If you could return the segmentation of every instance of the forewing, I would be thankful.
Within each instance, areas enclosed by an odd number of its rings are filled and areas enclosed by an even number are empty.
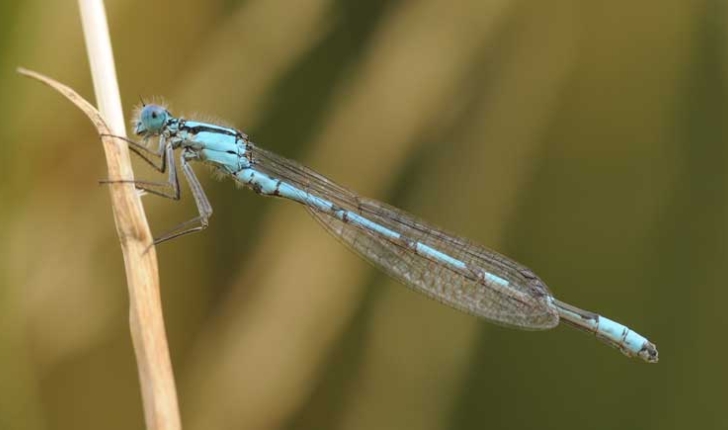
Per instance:
[[[334,236],[376,266],[404,284],[442,303],[503,325],[527,329],[548,329],[558,324],[558,315],[551,304],[552,296],[546,285],[527,268],[499,254],[428,224],[401,210],[377,201],[360,197],[308,168],[254,146],[253,158],[256,168],[383,226],[413,241],[426,245],[465,263],[470,270],[457,270],[435,259],[428,258],[377,233],[343,221],[325,212],[309,207],[309,212]],[[478,271],[490,273],[507,282],[507,287],[489,277],[477,276]]]

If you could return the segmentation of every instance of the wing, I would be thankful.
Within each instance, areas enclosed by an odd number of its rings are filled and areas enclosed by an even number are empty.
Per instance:
[[[308,206],[310,214],[330,233],[368,261],[405,285],[442,303],[502,325],[533,330],[553,328],[559,321],[558,314],[551,304],[552,296],[545,284],[527,268],[499,254],[428,224],[401,210],[377,201],[361,197],[308,168],[251,144],[252,158],[256,168],[372,221],[404,236],[463,262],[468,268],[477,270],[457,270],[434,259],[428,258],[375,232],[343,221],[327,213]],[[501,283],[488,276],[477,276],[478,272],[491,274],[500,278]]]

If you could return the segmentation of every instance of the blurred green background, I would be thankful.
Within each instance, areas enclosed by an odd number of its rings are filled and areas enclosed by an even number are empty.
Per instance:
[[[215,209],[209,230],[158,247],[165,314],[185,429],[725,429],[728,374],[725,364],[728,290],[723,273],[728,262],[728,169],[726,77],[728,2],[681,0],[631,2],[467,0],[366,1],[286,0],[110,0],[107,6],[125,110],[129,116],[139,96],[164,95],[174,113],[211,115],[246,131],[257,144],[307,165],[362,194],[385,201],[506,254],[534,269],[561,299],[625,323],[658,344],[660,364],[647,365],[625,357],[583,333],[562,327],[546,332],[525,332],[501,328],[445,307],[397,285],[346,250],[295,204],[261,197],[198,170]],[[84,114],[47,87],[16,75],[14,68],[21,65],[48,74],[94,100],[76,1],[0,1],[0,164],[0,275],[0,429],[143,429],[138,379],[129,334],[126,283],[106,188],[96,183],[106,175],[101,145]],[[156,234],[194,215],[194,204],[186,189],[182,203],[145,196],[145,206]],[[140,164],[139,177],[154,176]]]

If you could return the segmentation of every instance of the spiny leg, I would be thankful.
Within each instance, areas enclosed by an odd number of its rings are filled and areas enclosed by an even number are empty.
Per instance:
[[[163,136],[160,136],[158,152],[154,152],[132,140],[119,136],[112,136],[121,139],[129,144],[129,149],[162,174],[169,168],[167,182],[155,182],[140,180],[104,180],[99,183],[132,183],[138,188],[155,195],[176,200],[180,199],[181,192],[174,159],[174,150],[171,145],[167,145]],[[210,203],[201,185],[183,152],[180,157],[180,164],[184,175],[189,185],[198,210],[199,216],[184,222],[154,240],[154,245],[188,234],[203,230],[208,226],[208,220],[213,211]],[[161,158],[161,165],[157,165],[154,161],[155,158]]]
[[[176,167],[174,163],[174,150],[171,145],[166,145],[166,148],[162,147],[161,166],[158,167],[150,162],[156,169],[163,173],[168,167],[168,180],[165,182],[158,182],[139,180],[103,180],[99,182],[103,184],[120,183],[130,183],[134,184],[136,188],[166,198],[176,200],[180,200],[180,189]],[[138,154],[144,159],[148,161],[146,158],[130,147],[134,153]]]
[[[157,151],[153,151],[147,148],[146,146],[126,137],[108,134],[101,134],[100,137],[110,137],[122,140],[127,143],[128,148],[153,168],[159,172],[164,173],[166,169],[166,162],[165,151],[166,141],[162,135],[159,139]],[[161,165],[157,165],[156,160],[161,158]],[[105,183],[109,183],[107,180]]]
[[[199,215],[196,217],[180,224],[171,230],[154,240],[154,245],[188,234],[204,230],[208,225],[208,221],[213,211],[212,207],[202,187],[193,170],[185,157],[184,151],[180,156],[180,163],[182,171],[190,187],[191,192],[195,200]],[[170,159],[170,167],[172,167],[172,162]]]

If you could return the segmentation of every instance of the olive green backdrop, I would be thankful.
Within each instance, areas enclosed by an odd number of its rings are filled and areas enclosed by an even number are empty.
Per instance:
[[[164,96],[173,113],[218,118],[247,132],[260,145],[301,162],[364,195],[383,200],[515,258],[538,272],[559,298],[629,325],[658,344],[661,362],[651,366],[626,358],[587,335],[562,327],[546,332],[525,332],[501,328],[437,304],[394,283],[346,250],[295,204],[256,196],[198,170],[215,209],[209,230],[158,247],[165,316],[185,429],[415,429],[728,429],[726,410],[728,301],[728,131],[726,2],[705,0],[600,1],[418,0],[413,1],[291,0],[109,0],[107,6],[125,110],[129,116],[140,97]],[[101,145],[85,116],[49,89],[13,72],[20,65],[51,75],[94,100],[76,1],[1,1],[0,10],[0,429],[143,429],[138,379],[128,329],[125,278],[106,188],[96,183],[106,175]],[[195,214],[187,189],[180,203],[144,197],[154,231],[160,233]],[[154,176],[141,163],[138,177]]]

